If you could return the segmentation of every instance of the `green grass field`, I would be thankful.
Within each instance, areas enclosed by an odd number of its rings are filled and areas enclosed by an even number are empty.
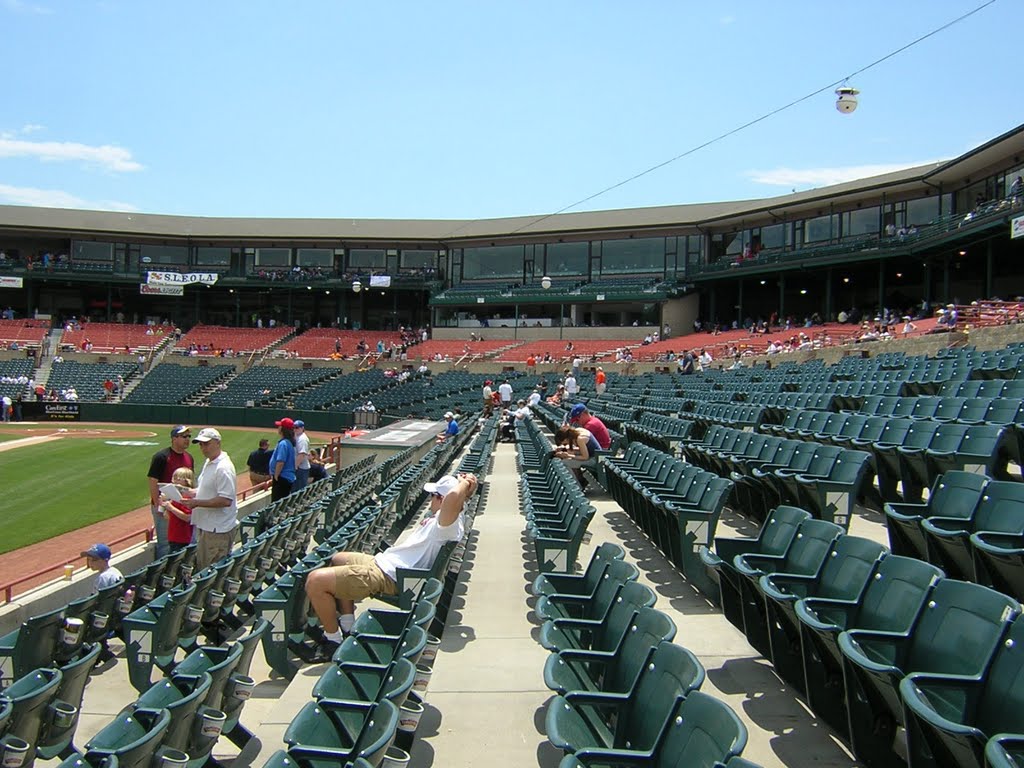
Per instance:
[[[156,445],[127,446],[106,444],[108,439],[118,442],[120,438],[74,438],[27,446],[0,453],[0,481],[5,507],[0,545],[0,554],[103,520],[111,518],[148,504],[147,470],[153,453],[169,444],[169,427],[155,426],[149,430],[157,433],[156,437],[144,439]],[[264,432],[221,429],[224,448],[232,458],[237,471],[244,472],[246,459],[261,437],[275,440],[275,429],[271,427]],[[204,460],[197,445],[190,448],[198,472]],[[0,442],[22,436],[0,430]],[[114,429],[148,429],[129,424],[109,425]],[[71,429],[83,429],[89,427],[69,424],[53,426]]]

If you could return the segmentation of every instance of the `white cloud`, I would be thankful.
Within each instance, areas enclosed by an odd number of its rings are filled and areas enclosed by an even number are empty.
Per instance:
[[[13,186],[0,183],[0,203],[4,204],[59,208],[94,210],[127,211],[137,211],[137,207],[125,202],[102,200],[86,200],[65,191]]]
[[[0,135],[0,157],[29,157],[48,162],[81,161],[91,165],[97,165],[107,170],[122,172],[130,172],[142,170],[144,166],[135,160],[129,150],[113,145],[92,146],[75,142],[39,142],[15,139],[7,135]]]
[[[750,170],[744,174],[756,183],[793,188],[812,188],[832,185],[871,177],[931,163],[937,161],[924,161],[915,163],[870,164],[850,166],[826,167],[800,169],[784,167],[768,170]]]
[[[29,123],[22,126],[19,133],[26,135],[45,130],[45,126],[42,125]]]
[[[2,5],[6,10],[16,13],[23,13],[39,15],[51,15],[54,13],[53,9],[33,3],[27,2],[23,0],[2,0]]]
[[[719,23],[724,26],[730,25],[735,22],[735,16],[731,15],[727,15],[719,18]]]

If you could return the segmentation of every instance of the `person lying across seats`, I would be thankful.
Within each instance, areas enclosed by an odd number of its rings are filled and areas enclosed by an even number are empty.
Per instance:
[[[463,507],[478,486],[476,475],[461,472],[458,476],[446,475],[431,483],[425,483],[423,488],[431,496],[428,514],[403,535],[396,544],[375,555],[358,552],[338,552],[332,556],[331,565],[311,571],[306,577],[305,590],[324,630],[324,639],[318,648],[314,661],[328,661],[355,621],[355,603],[375,594],[396,595],[397,568],[429,568],[446,541],[459,541],[464,536]]]

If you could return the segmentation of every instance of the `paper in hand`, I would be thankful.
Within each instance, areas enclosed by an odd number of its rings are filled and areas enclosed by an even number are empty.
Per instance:
[[[170,501],[182,501],[183,497],[175,484],[167,483],[158,485],[161,494],[164,498]]]

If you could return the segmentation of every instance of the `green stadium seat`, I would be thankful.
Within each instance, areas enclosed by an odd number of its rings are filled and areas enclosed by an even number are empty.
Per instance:
[[[657,597],[650,588],[635,581],[628,581],[620,585],[607,612],[592,618],[558,618],[547,621],[541,626],[539,641],[544,648],[553,651],[559,651],[571,648],[586,650],[612,652],[619,646],[641,608],[654,606]]]
[[[903,724],[903,707],[898,687],[904,676],[924,673],[946,676],[980,675],[985,671],[1011,623],[1020,613],[1020,603],[984,586],[944,578],[936,585],[918,619],[908,633],[881,632],[849,628],[839,636],[839,648],[842,653],[851,746],[855,755],[869,765],[891,761],[895,750],[894,740],[899,726]]]
[[[821,520],[810,519],[801,523],[791,545],[783,555],[769,555],[749,553],[736,556],[732,562],[739,577],[739,586],[744,633],[752,646],[767,658],[771,658],[771,651],[764,598],[757,588],[760,578],[765,574],[789,576],[805,576],[816,578],[835,542],[844,532],[838,525]]]
[[[926,537],[921,527],[921,521],[930,517],[971,516],[980,501],[990,480],[986,476],[962,471],[951,471],[938,478],[933,485],[927,503],[886,503],[884,509],[891,551],[896,554],[930,561]]]
[[[152,685],[152,670],[154,665],[163,670],[171,667],[177,650],[179,633],[190,601],[195,590],[195,584],[184,588],[176,588],[160,596],[141,608],[124,617],[122,623],[126,636],[126,651],[130,683],[136,690],[142,692]]]
[[[877,564],[888,553],[883,546],[867,539],[848,535],[839,538],[826,558],[821,570],[815,574],[800,575],[787,573],[763,574],[758,583],[758,589],[764,597],[772,663],[778,675],[802,693],[806,690],[805,685],[799,621],[794,611],[797,600],[810,597],[849,602],[857,602],[866,588]]]
[[[834,729],[848,738],[848,722],[843,685],[842,656],[838,644],[839,634],[846,629],[859,628],[871,631],[901,633],[908,633],[924,606],[933,586],[944,575],[939,568],[916,559],[889,554],[882,559],[859,600],[808,597],[798,600],[793,608],[800,623],[801,645],[807,700],[814,712]]]
[[[60,667],[61,679],[52,706],[54,711],[45,730],[38,743],[38,756],[44,759],[51,759],[59,755],[65,755],[72,747],[72,742],[78,723],[84,692],[89,676],[96,664],[102,648],[98,642],[80,646],[74,657]]]
[[[1024,734],[1024,687],[1019,684],[1024,671],[1024,622],[1018,618],[1010,627],[1005,641],[998,646],[990,666],[979,674],[954,677],[939,676],[931,674],[910,674],[899,684],[906,715],[907,748],[910,765],[930,765],[936,768],[983,768],[985,747],[989,737],[1009,733]]]
[[[546,732],[551,743],[570,754],[585,749],[610,749],[653,750],[665,721],[679,700],[698,688],[704,681],[704,670],[689,651],[671,642],[663,642],[649,652],[648,656],[631,688],[627,692],[575,691],[555,697],[546,709]]]
[[[201,708],[207,700],[212,680],[209,675],[174,675],[156,683],[127,708],[123,714],[128,714],[137,709],[153,711],[166,710],[171,716],[167,729],[161,740],[161,746],[169,747],[187,753],[191,759],[198,759],[210,753],[216,741],[199,735],[195,720],[203,715]]]
[[[586,596],[592,594],[610,562],[624,559],[625,553],[621,546],[612,542],[604,542],[596,548],[585,571],[579,574],[568,573],[564,574],[551,573],[538,575],[532,584],[532,593],[537,596],[543,595],[566,594]]]
[[[21,738],[30,746],[24,758],[24,764],[30,765],[35,758],[37,748],[44,730],[49,726],[52,704],[55,699],[62,681],[62,671],[52,668],[40,668],[21,677],[3,690],[2,699],[10,702],[11,708],[4,736]]]
[[[747,730],[731,708],[717,699],[699,691],[694,691],[679,702],[660,725],[661,729],[656,744],[649,750],[609,749],[581,749],[572,756],[579,764],[586,766],[608,766],[615,765],[648,766],[655,768],[671,768],[675,766],[705,766],[712,768],[724,763],[731,764],[730,759],[742,752],[747,743]]]
[[[958,516],[950,518],[934,517],[923,520],[921,526],[927,540],[928,550],[934,562],[945,570],[950,577],[968,580],[976,580],[970,535],[981,530],[992,533],[1024,534],[1024,529],[1020,529],[1020,516],[1015,514],[1024,502],[1024,483],[1009,481],[992,481],[986,487],[980,502],[969,517],[963,518]]]
[[[637,581],[640,571],[633,565],[623,560],[617,560],[609,563],[593,593],[589,595],[567,595],[563,594],[543,595],[538,599],[534,609],[536,616],[543,621],[559,618],[596,618],[607,615],[623,584],[629,581]]]
[[[1024,601],[1024,507],[1012,506],[1002,511],[998,523],[999,531],[980,530],[971,534],[970,539],[974,568],[974,580]]]
[[[0,687],[5,688],[35,669],[50,665],[55,655],[64,618],[64,608],[62,607],[29,618],[17,629],[0,638]]]
[[[92,765],[109,756],[116,757],[119,768],[149,768],[171,723],[171,713],[165,709],[154,710],[136,709],[130,712],[118,715],[113,721],[98,732],[86,745],[85,760]]]
[[[672,642],[677,628],[667,615],[652,608],[642,608],[637,614],[621,644],[613,652],[567,649],[550,655],[545,663],[544,678],[547,687],[563,696],[569,691],[594,691],[599,690],[609,693],[624,693],[630,689],[652,649],[664,641]]]
[[[781,506],[772,511],[761,528],[756,538],[733,538],[715,537],[714,551],[704,547],[700,551],[702,561],[709,570],[717,575],[719,586],[718,602],[728,620],[739,629],[743,631],[743,616],[740,589],[740,576],[734,565],[735,558],[742,554],[783,555],[792,543],[801,524],[812,517],[809,513],[796,507]]]
[[[989,768],[1020,768],[1024,763],[1024,735],[1018,734],[1000,734],[989,739],[985,748],[985,765]]]
[[[290,723],[284,736],[290,758],[303,768],[342,764],[360,757],[377,766],[387,749],[393,742],[396,734],[399,712],[397,707],[387,699],[377,702],[361,702],[324,699],[318,702],[308,702]]]
[[[313,687],[312,694],[315,699],[340,699],[372,702],[387,699],[399,706],[404,702],[412,686],[416,673],[416,665],[406,658],[397,658],[392,663],[376,665],[355,663],[335,664],[330,665]]]

